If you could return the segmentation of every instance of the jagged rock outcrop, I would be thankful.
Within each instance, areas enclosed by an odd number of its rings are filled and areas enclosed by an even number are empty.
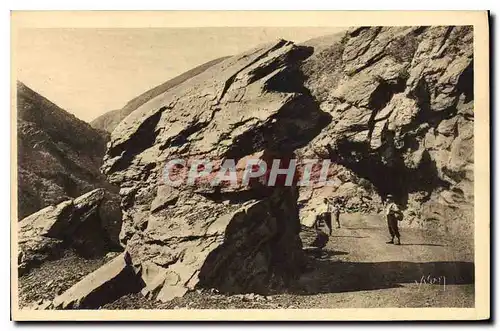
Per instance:
[[[181,295],[196,285],[214,287],[227,292],[265,292],[269,286],[289,282],[299,271],[303,258],[299,235],[300,227],[297,204],[298,192],[295,187],[280,187],[268,188],[255,185],[242,185],[235,187],[186,186],[172,187],[162,184],[163,165],[171,158],[193,158],[219,160],[229,158],[238,160],[254,155],[261,158],[290,157],[294,149],[305,144],[324,127],[328,121],[301,84],[299,72],[295,70],[300,61],[311,54],[312,49],[282,40],[226,60],[143,105],[126,118],[113,132],[103,169],[113,183],[120,184],[124,217],[122,237],[134,265],[141,270],[146,286],[144,292],[154,298],[165,300]]]
[[[18,219],[22,219],[31,214],[47,206],[57,204],[65,200],[74,198],[99,187],[106,188],[110,195],[115,195],[113,199],[107,199],[108,209],[120,214],[117,189],[108,183],[99,170],[109,137],[106,132],[93,129],[90,125],[76,118],[18,81],[17,88],[18,190]],[[121,226],[118,222],[117,231]]]
[[[21,275],[48,259],[53,259],[58,257],[62,250],[71,247],[79,254],[85,257],[90,257],[102,255],[111,250],[122,249],[113,239],[117,236],[112,231],[120,220],[106,209],[106,192],[102,189],[96,189],[73,200],[66,200],[55,206],[49,206],[25,218],[19,222],[18,233],[18,268]]]
[[[472,227],[473,178],[472,43],[472,27],[365,27],[352,29],[343,34],[300,45],[282,40],[225,60],[143,104],[120,123],[113,132],[102,169],[112,183],[119,185],[124,217],[121,239],[131,257],[131,262],[146,284],[142,292],[153,299],[168,300],[198,286],[213,287],[226,292],[264,292],[271,286],[286,283],[299,273],[303,263],[299,217],[305,225],[313,219],[315,207],[323,196],[342,197],[351,210],[378,211],[384,196],[391,192],[405,209],[406,219],[415,220],[412,224],[427,227],[438,226],[450,231],[458,228],[465,232]],[[166,185],[162,176],[165,164],[173,159],[243,160],[249,156],[268,161],[274,158],[328,159],[333,162],[329,172],[332,185],[320,184],[308,187],[262,186],[257,183],[233,186],[184,185],[173,187]]]
[[[222,58],[215,59],[200,65],[180,75],[145,92],[127,103],[123,108],[110,111],[98,117],[90,122],[91,126],[99,130],[102,130],[111,133],[118,124],[133,111],[145,103],[181,83],[201,73],[209,68],[228,57],[220,57]]]
[[[447,231],[471,235],[473,227],[473,38],[472,27],[464,26],[451,27],[362,27],[349,30],[341,39],[337,36],[316,46],[314,54],[301,67],[307,79],[306,86],[319,103],[322,110],[331,114],[333,121],[310,144],[297,153],[304,157],[325,155],[338,165],[334,175],[336,182],[332,187],[320,187],[310,192],[303,192],[305,209],[323,196],[343,196],[342,188],[349,184],[353,190],[347,194],[348,200],[362,196],[371,197],[370,205],[380,205],[380,198],[391,192],[405,209],[405,219],[415,226],[438,227]]]

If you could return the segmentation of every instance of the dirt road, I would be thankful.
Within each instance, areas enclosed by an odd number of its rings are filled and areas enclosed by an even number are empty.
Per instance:
[[[402,246],[387,245],[387,229],[381,217],[376,215],[345,214],[341,216],[342,229],[335,229],[321,257],[311,258],[308,269],[293,287],[285,293],[263,296],[251,294],[243,295],[227,295],[214,293],[210,291],[193,291],[168,303],[160,303],[147,300],[139,294],[126,296],[102,308],[107,309],[171,309],[238,308],[242,309],[319,308],[406,307],[474,307],[474,292],[473,281],[474,271],[472,242],[457,238],[449,238],[415,229],[401,229],[402,237]]]
[[[325,249],[325,254],[320,258],[313,260],[307,273],[303,275],[299,282],[299,291],[308,296],[300,306],[306,305],[326,308],[345,307],[474,307],[474,290],[473,286],[474,272],[472,240],[468,241],[456,237],[452,238],[416,229],[401,229],[402,245],[398,246],[384,243],[388,240],[388,232],[382,218],[377,215],[368,215],[350,214],[341,216],[342,228],[335,229]]]

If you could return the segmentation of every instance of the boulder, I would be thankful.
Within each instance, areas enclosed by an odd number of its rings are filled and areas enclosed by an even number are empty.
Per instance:
[[[49,206],[25,218],[19,222],[18,233],[18,268],[21,275],[33,267],[48,259],[57,258],[58,254],[65,248],[72,247],[80,254],[87,257],[102,255],[112,249],[118,249],[119,247],[110,236],[105,227],[106,222],[102,222],[101,215],[106,212],[100,211],[106,201],[104,189],[96,189],[73,200],[64,201],[55,206]]]
[[[55,309],[96,309],[103,305],[111,302],[126,294],[138,292],[142,286],[140,279],[135,273],[133,268],[128,264],[129,260],[127,253],[122,253],[106,264],[95,271],[87,275],[81,280],[63,293],[55,298],[49,307]]]
[[[302,225],[300,235],[304,250],[308,250],[323,249],[329,241],[329,236],[323,231]]]
[[[112,182],[120,186],[124,219],[121,238],[130,253],[133,265],[140,271],[146,286],[143,292],[153,298],[164,301],[183,294],[196,286],[212,287],[225,292],[266,292],[271,284],[284,284],[296,277],[303,261],[297,203],[298,193],[295,187],[261,187],[252,183],[233,186],[192,186],[166,187],[162,183],[163,167],[168,160],[176,158],[188,159],[193,157],[217,161],[229,158],[238,161],[248,157],[270,160],[283,157],[290,158],[295,148],[306,143],[319,132],[328,118],[316,105],[300,84],[301,74],[296,70],[299,63],[311,53],[310,47],[301,47],[280,39],[275,43],[256,48],[244,54],[226,59],[187,81],[174,87],[135,110],[115,128],[102,169]]]

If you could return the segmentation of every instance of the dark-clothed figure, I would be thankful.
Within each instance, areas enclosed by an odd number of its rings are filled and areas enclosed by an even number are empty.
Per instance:
[[[341,200],[337,198],[334,203],[333,206],[333,215],[337,224],[337,228],[339,228],[341,227],[340,222],[340,214],[343,209],[343,204]]]
[[[385,214],[387,221],[388,228],[391,239],[386,243],[400,245],[400,234],[398,224],[401,218],[401,212],[398,206],[393,200],[392,194],[387,196],[385,210]]]
[[[327,198],[324,198],[323,202],[319,207],[315,222],[315,227],[316,229],[320,227],[322,223],[326,223],[325,224],[328,229],[329,235],[332,235],[332,213],[333,209],[331,204]]]

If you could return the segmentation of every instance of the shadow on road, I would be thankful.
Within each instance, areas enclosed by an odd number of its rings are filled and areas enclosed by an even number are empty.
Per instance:
[[[316,248],[311,248],[307,249],[304,249],[305,254],[311,258],[321,260],[327,260],[334,256],[339,255],[347,255],[350,253],[343,251],[336,251],[324,250]]]
[[[369,238],[369,236],[354,236],[342,235],[338,236],[332,235],[331,238]]]
[[[438,244],[426,243],[401,243],[401,246],[435,246],[446,247],[447,245]]]
[[[454,262],[446,261],[414,263],[397,261],[385,262],[344,262],[327,260],[311,259],[307,270],[293,287],[292,291],[304,295],[324,293],[346,292],[381,289],[400,287],[403,283],[421,283],[422,278],[433,279],[436,284],[443,285],[444,281],[446,285],[461,284],[474,284],[474,262]]]
[[[344,229],[349,230],[370,230],[379,229],[379,227],[373,226],[371,227],[344,227]]]

